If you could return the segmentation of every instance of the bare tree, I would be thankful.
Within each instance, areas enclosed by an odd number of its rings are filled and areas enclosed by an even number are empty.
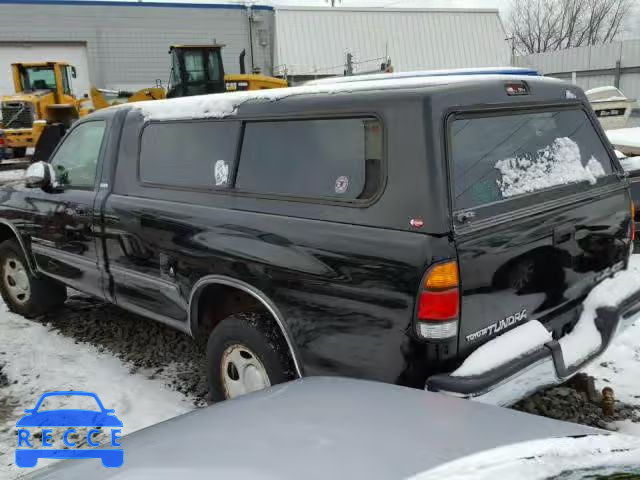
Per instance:
[[[633,0],[512,0],[509,26],[515,47],[520,53],[536,53],[581,46],[601,44],[615,40],[620,33],[623,19],[629,13]]]

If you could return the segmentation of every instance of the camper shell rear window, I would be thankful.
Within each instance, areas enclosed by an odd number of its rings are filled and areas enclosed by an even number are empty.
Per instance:
[[[594,185],[613,172],[608,152],[585,111],[578,108],[560,108],[541,111],[491,112],[455,115],[449,123],[450,154],[449,158],[454,210],[468,209],[541,191],[547,189],[585,182]]]

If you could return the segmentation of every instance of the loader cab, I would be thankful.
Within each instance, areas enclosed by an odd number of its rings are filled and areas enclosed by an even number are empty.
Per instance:
[[[171,57],[171,71],[167,97],[171,98],[225,92],[224,71],[221,55],[221,50],[224,45],[215,44],[213,45],[175,45],[170,47],[169,53]]]
[[[72,91],[72,78],[76,78],[76,72],[75,67],[65,63],[59,62],[40,62],[38,63],[18,63],[12,65],[15,89],[16,93],[43,93],[49,90],[56,98],[56,103],[71,103],[75,98]]]

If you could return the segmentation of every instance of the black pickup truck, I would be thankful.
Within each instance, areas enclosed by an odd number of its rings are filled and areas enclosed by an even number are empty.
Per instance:
[[[221,400],[305,375],[344,375],[442,391],[465,397],[492,394],[515,379],[531,390],[562,381],[596,358],[607,346],[621,318],[638,310],[636,294],[618,307],[598,310],[597,324],[601,337],[587,355],[566,363],[559,341],[573,333],[587,295],[597,283],[627,266],[633,234],[628,183],[581,89],[563,82],[531,76],[471,75],[395,78],[367,80],[256,92],[247,92],[132,104],[97,112],[76,123],[47,162],[34,163],[23,181],[0,189],[0,289],[9,309],[32,318],[64,303],[67,285],[195,336],[208,336],[208,379],[213,399]],[[537,321],[550,336],[533,351],[526,351],[485,372],[464,376],[454,372],[476,348]],[[523,374],[544,363],[551,367],[546,375],[524,380]]]

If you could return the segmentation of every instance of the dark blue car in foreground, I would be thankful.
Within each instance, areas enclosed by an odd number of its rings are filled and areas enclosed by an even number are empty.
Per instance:
[[[115,416],[113,409],[106,409],[95,393],[76,391],[57,391],[43,394],[34,408],[25,410],[26,415],[19,420],[16,425],[19,429],[24,428],[74,427],[117,428],[122,427],[123,423]],[[64,449],[42,448],[16,448],[16,465],[23,468],[35,466],[39,458],[69,459],[74,458],[100,458],[104,467],[120,467],[123,463],[123,448],[72,448]],[[39,411],[45,399],[58,396],[69,396],[92,397],[96,402],[100,410],[66,409],[58,409]]]

